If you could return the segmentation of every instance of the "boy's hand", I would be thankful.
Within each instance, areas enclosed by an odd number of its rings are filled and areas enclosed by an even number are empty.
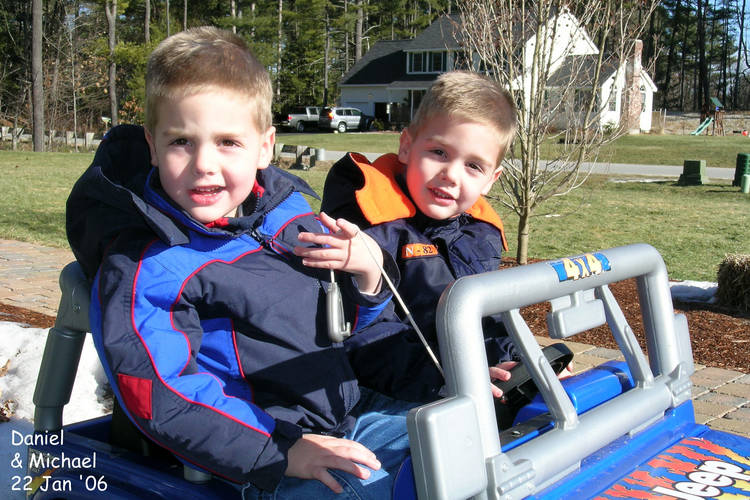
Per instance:
[[[506,361],[497,365],[489,367],[489,373],[491,381],[495,380],[506,381],[511,378],[510,370],[518,364],[516,361]],[[490,385],[493,397],[498,399],[503,396],[503,391],[493,384]]]
[[[305,434],[287,451],[288,464],[285,476],[319,480],[337,494],[343,491],[341,486],[328,471],[328,469],[337,469],[351,474],[360,479],[367,479],[370,475],[370,471],[357,464],[361,464],[374,470],[379,470],[381,465],[372,451],[355,441],[327,436],[312,434]]]
[[[382,266],[383,262],[382,251],[374,240],[368,235],[360,231],[356,225],[342,218],[335,220],[321,211],[320,219],[324,226],[329,229],[330,233],[318,233],[302,232],[297,236],[300,241],[319,245],[323,248],[296,246],[293,253],[301,257],[304,265],[311,267],[340,270],[348,272],[354,275],[360,291],[367,294],[374,294],[380,292],[380,272],[378,265]],[[369,250],[363,245],[368,245]]]
[[[515,361],[506,361],[494,366],[489,367],[490,377],[491,381],[495,380],[508,381],[511,377],[510,370],[519,363]],[[558,378],[562,380],[571,376],[574,369],[572,361],[558,374]],[[501,398],[504,392],[493,384],[491,384],[492,393],[494,398]]]

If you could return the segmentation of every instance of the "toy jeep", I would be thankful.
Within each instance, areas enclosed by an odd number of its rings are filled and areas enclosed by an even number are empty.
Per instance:
[[[438,334],[448,393],[445,399],[411,410],[408,420],[412,456],[402,466],[394,488],[393,498],[412,499],[624,498],[704,499],[750,497],[750,440],[695,424],[691,396],[692,355],[685,316],[674,314],[666,269],[656,249],[639,244],[462,278],[447,287],[438,304]],[[31,498],[226,498],[240,495],[234,487],[201,471],[184,466],[171,457],[151,452],[134,438],[129,449],[110,443],[117,433],[110,416],[62,427],[62,411],[69,398],[87,325],[88,286],[76,264],[68,265],[60,277],[63,294],[56,324],[50,331],[34,396],[36,435],[46,439],[28,447],[27,493]],[[520,314],[521,306],[550,301],[547,323],[550,337],[561,340],[606,323],[623,354],[624,361],[611,361],[561,381]],[[499,430],[482,339],[481,318],[499,312],[523,357],[522,368],[510,379],[519,388],[506,388],[510,396],[521,391],[530,401],[519,409],[511,428]],[[636,277],[649,358],[644,354],[607,284]],[[531,399],[528,379],[519,371],[525,371],[539,393]]]

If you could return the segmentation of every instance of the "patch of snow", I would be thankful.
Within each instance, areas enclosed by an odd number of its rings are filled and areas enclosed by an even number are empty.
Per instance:
[[[670,287],[671,295],[674,300],[678,300],[682,302],[690,302],[707,303],[712,304],[716,302],[716,294],[718,287],[716,282],[692,281],[670,281]]]

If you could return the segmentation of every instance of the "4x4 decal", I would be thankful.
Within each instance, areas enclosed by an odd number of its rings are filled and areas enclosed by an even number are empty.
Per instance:
[[[578,257],[564,258],[558,261],[549,262],[558,275],[559,281],[575,280],[602,273],[611,269],[609,261],[603,254],[598,253],[587,253]]]

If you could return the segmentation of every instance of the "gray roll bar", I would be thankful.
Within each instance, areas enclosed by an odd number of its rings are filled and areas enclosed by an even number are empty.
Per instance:
[[[437,327],[440,351],[446,376],[448,398],[412,410],[407,419],[419,499],[477,498],[508,499],[522,498],[540,490],[578,468],[582,459],[626,433],[632,433],[664,415],[665,411],[689,399],[693,364],[685,317],[674,314],[666,269],[658,252],[648,244],[635,244],[553,261],[533,264],[461,278],[445,289],[438,304]],[[606,322],[624,355],[636,384],[633,389],[579,416],[519,312],[521,307],[550,300],[553,309],[548,318],[551,338],[564,338]],[[553,429],[502,454],[491,393],[481,325],[482,317],[500,313],[547,405],[555,424]],[[649,356],[648,362],[607,285],[630,278],[636,278]],[[566,449],[565,453],[549,453],[550,449]]]
[[[34,427],[37,432],[49,431],[56,432],[62,428],[63,407],[69,402],[86,333],[89,327],[89,285],[81,268],[77,261],[66,265],[60,274],[59,281],[62,294],[54,326],[50,329],[48,335],[33,398],[35,406]]]

